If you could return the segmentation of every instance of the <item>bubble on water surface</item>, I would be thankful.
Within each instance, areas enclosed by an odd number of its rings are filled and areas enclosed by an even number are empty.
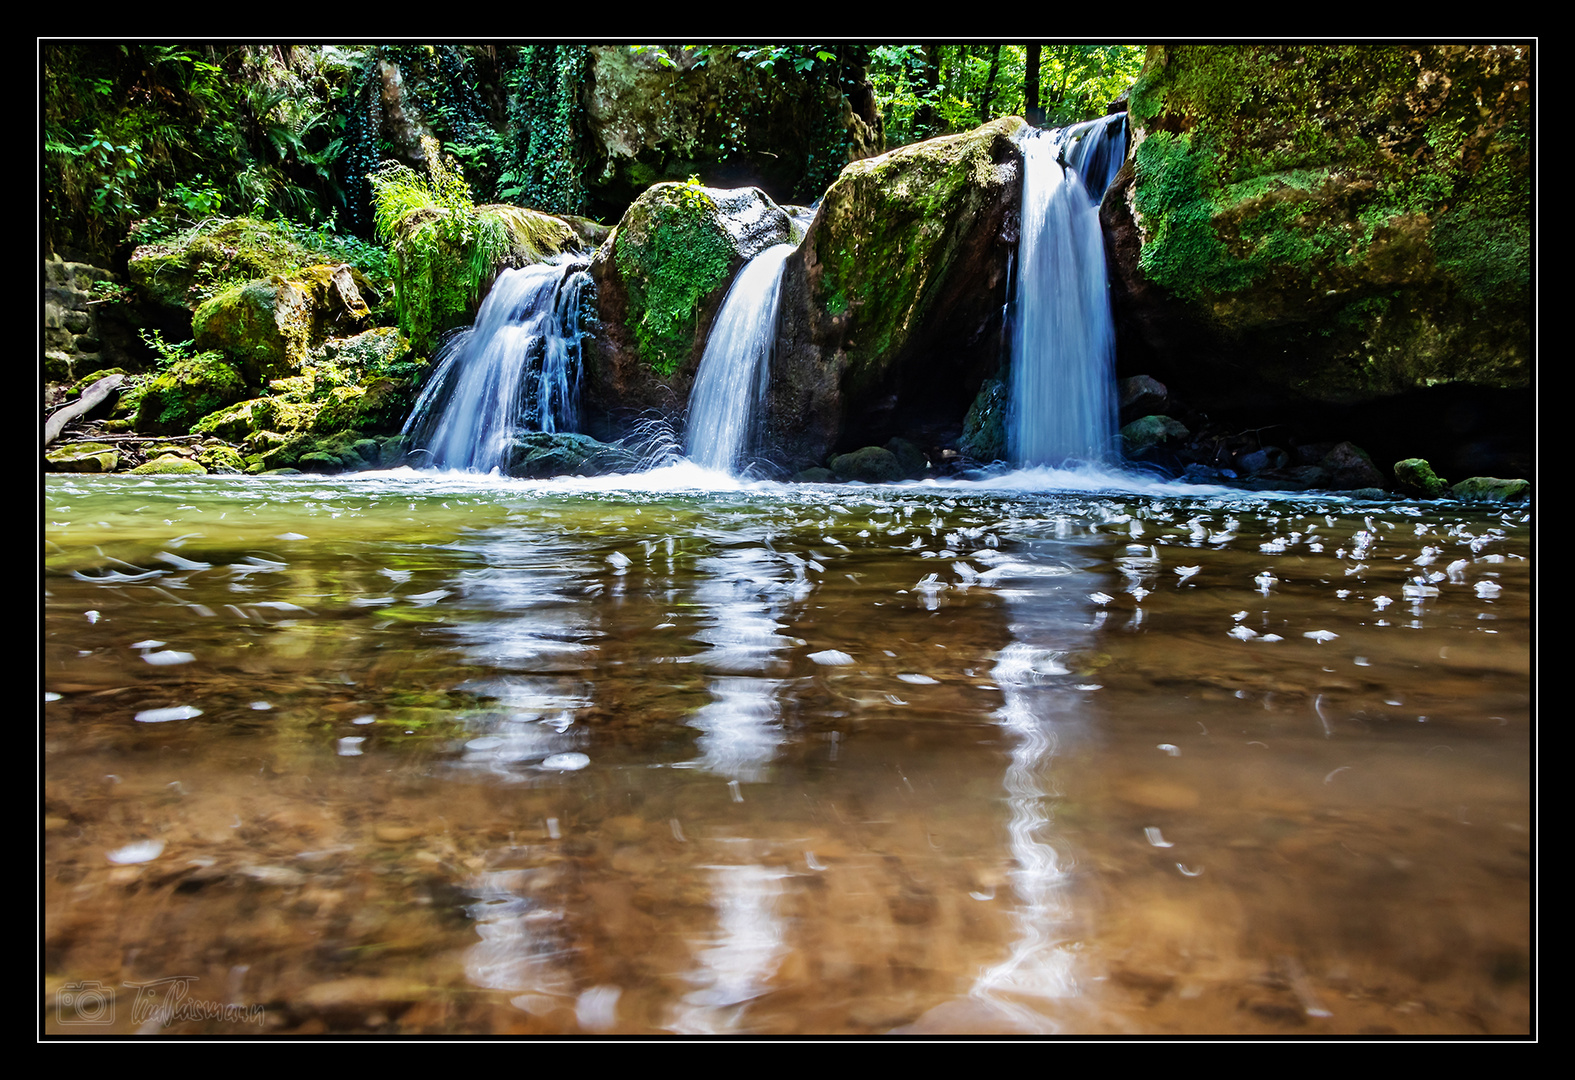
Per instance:
[[[140,864],[151,861],[159,856],[165,848],[165,841],[154,839],[130,844],[110,852],[106,856],[109,862],[120,865]]]
[[[817,664],[827,666],[850,665],[855,662],[852,656],[842,651],[829,649],[809,654],[808,659]]]
[[[337,742],[337,747],[336,751],[339,756],[358,756],[363,755],[362,744],[366,741],[366,737],[354,736],[340,738]]]
[[[1325,630],[1303,632],[1304,637],[1314,640],[1320,644],[1338,638],[1338,634]]]
[[[1144,831],[1148,842],[1153,846],[1159,848],[1168,848],[1174,846],[1173,843],[1168,841],[1163,838],[1161,831],[1158,827],[1146,827]]]
[[[549,756],[539,764],[542,769],[557,771],[576,771],[586,768],[590,763],[590,759],[586,754],[575,752],[568,752]]]
[[[130,647],[136,649],[155,649],[163,646],[167,643],[161,640],[149,639],[133,643]]]
[[[45,702],[50,702],[60,700],[62,696],[58,693],[46,691],[43,696]]]
[[[1484,580],[1476,583],[1474,590],[1478,597],[1486,599],[1498,596],[1502,591],[1501,586],[1494,582]]]
[[[172,707],[144,710],[137,713],[134,718],[137,722],[146,723],[159,723],[193,718],[202,714],[203,710],[190,706],[177,706]]]
[[[195,660],[195,656],[190,653],[173,650],[144,653],[142,658],[145,662],[157,666],[167,666],[188,663]]]
[[[1256,631],[1241,625],[1239,625],[1228,631],[1228,635],[1244,641],[1258,636]]]
[[[912,684],[923,685],[938,684],[939,680],[923,674],[907,673],[900,673],[896,676],[903,681]]]
[[[261,700],[250,703],[250,708],[255,711],[270,711],[273,707],[269,702]]]

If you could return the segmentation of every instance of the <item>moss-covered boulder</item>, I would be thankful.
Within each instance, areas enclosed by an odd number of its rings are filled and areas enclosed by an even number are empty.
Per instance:
[[[940,417],[954,424],[999,360],[1008,257],[1015,243],[1021,198],[1021,152],[1011,138],[1024,121],[1010,116],[964,134],[928,140],[848,165],[827,193],[803,241],[784,271],[781,333],[774,365],[768,427],[789,464],[808,465],[836,444],[883,438]]]
[[[867,446],[846,454],[832,456],[827,463],[830,470],[840,480],[870,483],[891,483],[904,478],[904,470],[899,460],[893,452],[882,447]]]
[[[1156,446],[1186,440],[1191,432],[1179,421],[1163,415],[1151,415],[1134,421],[1122,427],[1120,437],[1123,450],[1129,457]]]
[[[240,373],[221,352],[207,351],[177,361],[142,388],[133,425],[140,432],[162,434],[186,434],[198,420],[246,398],[247,386]]]
[[[548,478],[558,476],[591,476],[636,471],[640,464],[638,455],[620,446],[604,443],[582,434],[533,432],[521,434],[516,438],[508,471],[510,475],[523,478]]]
[[[1129,355],[1142,344],[1195,396],[1328,406],[1370,401],[1429,386],[1525,387],[1531,373],[1530,296],[1530,48],[1526,45],[1209,45],[1153,47],[1129,101],[1136,149],[1101,208],[1115,254],[1113,300]]]
[[[685,406],[710,326],[736,273],[750,258],[773,245],[790,241],[792,232],[789,216],[757,189],[721,190],[690,183],[665,183],[652,186],[633,204],[592,261],[591,274],[596,283],[598,334],[585,342],[584,403],[590,412],[603,414],[636,413],[650,408],[673,415]]]
[[[354,334],[364,329],[370,314],[347,265],[324,265],[303,268],[290,276],[278,275],[237,286],[204,303],[193,316],[193,334],[198,349],[222,350],[238,361],[250,385],[259,386],[266,380],[292,374],[306,361],[309,349],[332,335]]]
[[[208,471],[201,463],[188,457],[174,454],[164,454],[130,470],[130,473],[140,475],[203,475]]]
[[[1451,486],[1450,493],[1459,500],[1474,502],[1515,502],[1529,499],[1531,486],[1529,481],[1522,479],[1504,479],[1492,477],[1472,477]]]
[[[108,473],[115,471],[119,465],[119,454],[111,445],[97,442],[84,442],[64,445],[45,454],[45,471],[64,472]]]
[[[502,269],[523,267],[585,246],[574,228],[561,218],[509,205],[490,204],[472,208],[422,206],[404,215],[393,228],[389,251],[393,254],[396,307],[400,324],[417,350],[430,354],[445,331],[470,324],[487,292]]]
[[[303,245],[272,222],[248,218],[235,218],[215,222],[134,250],[129,263],[129,277],[146,299],[163,308],[193,312],[209,299],[244,282],[286,275],[326,262],[325,252]],[[357,273],[356,289],[363,294],[371,285]]]
[[[617,215],[654,181],[681,181],[696,173],[707,183],[728,187],[758,186],[778,202],[815,200],[846,163],[884,150],[882,120],[867,76],[868,46],[803,47],[773,63],[769,48],[717,46],[656,49],[616,45],[589,47],[587,71],[579,82],[586,132],[584,173],[587,193],[596,212]]]
[[[1419,458],[1410,458],[1394,463],[1393,472],[1398,485],[1404,489],[1419,493],[1429,498],[1443,497],[1449,489],[1447,482],[1436,475],[1427,460]]]
[[[1007,420],[1009,412],[1009,393],[1004,380],[988,378],[982,385],[964,418],[963,433],[956,447],[964,457],[975,462],[988,463],[1005,460],[1008,454],[1007,439]]]

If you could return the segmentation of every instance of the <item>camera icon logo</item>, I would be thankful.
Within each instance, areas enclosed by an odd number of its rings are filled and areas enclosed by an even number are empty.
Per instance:
[[[65,983],[56,994],[57,1020],[61,1025],[111,1025],[115,1018],[115,996],[113,991],[104,984],[95,980]]]

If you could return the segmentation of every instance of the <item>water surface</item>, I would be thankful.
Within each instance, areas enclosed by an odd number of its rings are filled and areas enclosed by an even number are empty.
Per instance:
[[[992,485],[758,486],[682,470],[621,480],[533,483],[403,473],[341,478],[50,478],[46,481],[42,658],[44,1007],[48,1031],[678,1033],[1514,1033],[1530,1029],[1530,512],[1171,490],[1070,492],[1067,474],[1020,474]]]

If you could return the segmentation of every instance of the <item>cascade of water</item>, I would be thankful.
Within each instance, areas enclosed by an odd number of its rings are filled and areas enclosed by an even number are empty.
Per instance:
[[[769,384],[771,351],[776,337],[780,284],[787,257],[795,248],[790,244],[777,244],[759,253],[740,271],[729,290],[707,340],[690,399],[686,436],[686,455],[698,465],[732,473],[739,468],[756,432]]]
[[[437,368],[421,393],[403,432],[414,447],[428,452],[432,466],[481,472],[506,468],[516,430],[569,431],[577,429],[580,346],[578,318],[581,290],[591,281],[584,264],[566,259],[503,271],[482,304],[473,326],[452,336],[439,351]]]
[[[1097,206],[1125,154],[1125,116],[1120,114],[1054,131],[1026,129],[1020,138],[1025,160],[1021,231],[1011,357],[1011,412],[1008,431],[1010,456],[1019,465],[1061,464],[1067,461],[1110,462],[1115,454],[1114,336]]]

